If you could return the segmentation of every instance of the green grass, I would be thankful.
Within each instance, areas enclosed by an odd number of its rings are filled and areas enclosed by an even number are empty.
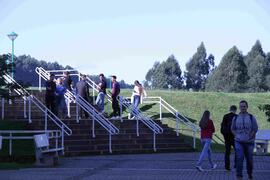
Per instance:
[[[260,129],[270,129],[270,122],[267,121],[264,112],[260,111],[258,105],[270,103],[270,93],[233,93],[211,92],[195,92],[179,91],[157,90],[148,90],[147,93],[148,96],[160,96],[182,114],[189,118],[194,120],[197,125],[200,119],[202,114],[205,110],[209,110],[211,113],[211,118],[215,124],[216,132],[215,134],[220,138],[223,139],[223,138],[220,132],[220,125],[222,121],[224,114],[228,113],[229,106],[234,104],[238,107],[240,100],[246,100],[249,104],[248,112],[254,115],[256,118]],[[141,104],[140,109],[144,111],[154,119],[159,119],[159,104]],[[174,119],[166,109],[162,109],[163,116],[165,121],[164,122],[170,126],[175,128],[175,123]],[[215,151],[223,151],[223,143],[215,136],[213,146]],[[121,95],[128,97],[130,97],[132,93],[132,90],[121,90]],[[190,136],[192,134],[188,131],[182,131],[181,133],[185,134]],[[183,124],[181,128],[188,129]],[[197,140],[197,144],[200,150],[200,144]],[[192,139],[188,139],[189,142],[192,143]],[[197,134],[197,138],[199,139],[199,134]]]
[[[13,140],[12,145],[12,154],[13,155],[9,156],[9,140],[3,140],[2,147],[0,151],[0,169],[17,169],[21,168],[30,167],[31,165],[34,161],[34,156],[35,154],[34,149],[34,145],[33,140]],[[26,126],[25,122],[13,121],[5,120],[1,120],[0,123],[0,130],[24,130],[26,129],[25,124]],[[8,134],[4,134],[5,137]]]

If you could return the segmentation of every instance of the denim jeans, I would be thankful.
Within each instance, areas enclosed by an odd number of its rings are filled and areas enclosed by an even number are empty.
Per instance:
[[[243,177],[243,163],[245,157],[246,159],[246,164],[248,176],[251,178],[252,177],[253,163],[253,158],[254,142],[249,143],[239,142],[235,141],[235,145],[236,157],[237,161],[236,162],[236,169],[237,177]]]
[[[133,107],[135,111],[136,113],[140,102],[140,96],[138,95],[134,95],[133,100]],[[132,113],[132,117],[138,115],[133,113]]]
[[[203,148],[198,161],[197,164],[197,166],[201,166],[204,159],[207,153],[208,156],[208,159],[211,166],[212,168],[213,166],[213,164],[211,154],[212,154],[210,144],[211,146],[211,139],[209,138],[205,138],[201,139],[201,142],[203,146]]]
[[[104,100],[105,96],[104,92],[99,92],[96,100],[96,103],[98,107],[98,109],[100,112],[104,110]]]

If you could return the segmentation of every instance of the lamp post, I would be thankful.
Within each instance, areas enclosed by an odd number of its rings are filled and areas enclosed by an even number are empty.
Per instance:
[[[12,71],[12,75],[11,73],[12,78],[14,78],[14,66],[13,68],[14,60],[14,41],[17,37],[19,35],[14,32],[12,32],[6,36],[8,36],[8,37],[12,42],[12,60],[11,61],[12,65],[12,69],[11,67]]]
[[[172,103],[172,95],[171,91],[172,85],[170,84],[168,84],[168,87],[170,92],[171,100],[171,105]]]

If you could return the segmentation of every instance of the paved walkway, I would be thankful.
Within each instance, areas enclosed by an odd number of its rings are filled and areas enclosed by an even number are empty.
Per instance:
[[[204,172],[197,171],[194,167],[196,161],[200,153],[168,153],[166,154],[154,154],[132,155],[115,155],[97,156],[81,157],[61,158],[60,165],[54,168],[33,168],[17,170],[0,170],[0,180],[63,180],[132,180],[140,180],[144,179],[151,180],[192,180],[196,179],[217,180],[228,180],[235,179],[235,171],[233,170],[229,172],[224,170],[223,158],[223,154],[214,154],[213,157],[214,161],[218,164],[218,168],[215,170],[207,170]],[[270,179],[270,156],[254,156],[254,179],[262,180],[266,180]],[[206,169],[210,168],[206,160],[202,166]],[[246,171],[244,169],[244,179],[247,179]]]

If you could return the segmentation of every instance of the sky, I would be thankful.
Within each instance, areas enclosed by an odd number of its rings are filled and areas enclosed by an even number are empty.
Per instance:
[[[0,54],[11,53],[11,42],[6,35],[11,32],[15,32],[19,35],[15,41],[15,55],[29,55],[39,60],[45,60],[51,62],[57,62],[62,65],[69,65],[82,72],[92,75],[103,73],[107,76],[116,75],[120,81],[122,79],[131,84],[136,80],[143,81],[146,74],[156,61],[162,62],[173,54],[179,62],[181,69],[185,71],[185,65],[196,51],[201,42],[204,42],[208,54],[214,54],[216,65],[218,65],[222,57],[229,49],[235,45],[245,54],[251,49],[257,39],[261,41],[264,52],[270,52],[270,0],[226,0],[222,1],[210,0],[197,1],[193,0],[97,0],[0,0]]]

